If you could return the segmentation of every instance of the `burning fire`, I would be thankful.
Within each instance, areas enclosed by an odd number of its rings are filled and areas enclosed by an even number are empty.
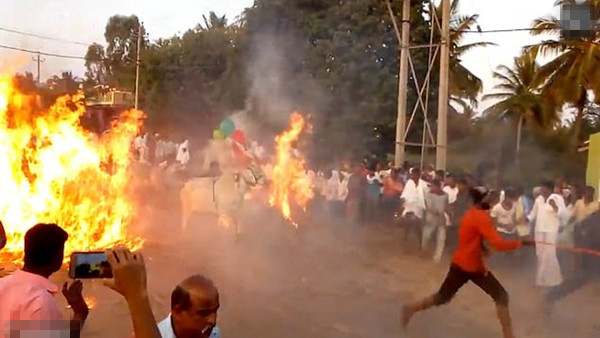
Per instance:
[[[309,201],[313,198],[314,194],[312,185],[305,173],[305,161],[302,157],[298,157],[293,154],[293,144],[297,141],[304,130],[309,126],[301,114],[296,112],[291,115],[291,123],[290,128],[279,135],[275,138],[276,144],[277,154],[272,173],[272,181],[270,189],[269,205],[278,207],[285,219],[290,220],[297,228],[297,223],[293,222],[290,201],[293,199],[300,207],[305,208]]]
[[[90,310],[95,308],[97,303],[96,298],[92,297],[84,297],[85,302]]]
[[[65,246],[65,258],[73,251],[97,250],[121,244],[136,250],[141,244],[141,239],[128,238],[127,229],[134,213],[134,206],[126,191],[129,179],[130,145],[141,126],[142,112],[133,110],[125,112],[106,134],[98,136],[83,129],[80,124],[80,118],[86,111],[82,95],[62,96],[47,111],[37,108],[36,97],[20,93],[14,86],[11,77],[0,74],[0,188],[0,218],[7,233],[8,243],[2,254],[15,261],[21,260],[23,253],[23,238],[26,231],[38,222],[57,223],[69,233],[69,238]]]

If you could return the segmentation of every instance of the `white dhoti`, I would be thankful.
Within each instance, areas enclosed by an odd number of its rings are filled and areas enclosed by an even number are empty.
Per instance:
[[[433,235],[436,235],[435,249],[433,258],[435,262],[440,262],[442,257],[446,239],[446,224],[438,224],[429,222],[425,222],[422,233],[422,247],[426,248],[430,242]]]
[[[556,286],[562,283],[563,279],[558,259],[556,253],[556,245],[558,236],[558,232],[543,232],[535,231],[535,241],[547,243],[549,244],[537,244],[536,247],[537,265],[536,280],[536,286],[549,287]]]

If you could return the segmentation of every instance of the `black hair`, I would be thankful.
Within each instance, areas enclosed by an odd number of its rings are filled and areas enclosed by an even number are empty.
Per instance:
[[[542,181],[540,185],[542,187],[548,188],[549,190],[554,191],[555,186],[553,181]]]
[[[445,171],[440,169],[441,170],[436,170],[435,174],[438,176],[442,177],[442,178],[446,177],[446,173]]]
[[[28,230],[25,235],[24,252],[24,265],[30,268],[33,267],[37,268],[42,267],[46,267],[56,263],[58,257],[63,255],[64,245],[68,238],[67,232],[55,224],[50,224],[40,223]]]
[[[481,203],[490,192],[487,188],[480,186],[476,187],[474,187],[469,190],[469,192],[474,204],[477,204]]]
[[[415,175],[417,174],[420,175],[421,173],[421,169],[417,167],[413,167],[415,168],[412,168],[410,173],[412,174],[416,174]]]
[[[433,186],[441,187],[442,185],[442,181],[439,179],[434,179],[429,183]]]
[[[171,294],[171,309],[172,311],[177,308],[181,310],[188,311],[191,307],[191,297],[189,292],[182,287],[183,286],[177,285]]]

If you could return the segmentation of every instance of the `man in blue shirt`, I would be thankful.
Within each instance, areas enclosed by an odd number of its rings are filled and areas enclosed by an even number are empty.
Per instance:
[[[168,317],[158,324],[162,338],[220,338],[219,330],[216,325],[217,323],[217,312],[220,306],[218,291],[211,280],[201,275],[194,275],[187,278],[178,285],[173,291],[171,295],[171,312]]]

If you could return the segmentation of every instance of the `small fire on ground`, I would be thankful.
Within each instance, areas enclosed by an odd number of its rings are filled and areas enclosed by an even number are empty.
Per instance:
[[[290,122],[290,127],[275,138],[277,152],[275,161],[272,172],[272,181],[270,186],[269,203],[272,207],[277,207],[280,211],[285,219],[291,222],[294,226],[299,227],[293,218],[291,203],[294,202],[300,207],[305,209],[307,205],[314,196],[313,186],[306,174],[305,166],[306,162],[302,155],[298,153],[294,147],[300,137],[310,126],[299,112],[295,112],[291,115]]]
[[[132,249],[138,249],[142,243],[141,239],[128,237],[128,227],[134,215],[134,203],[127,190],[131,175],[130,166],[131,160],[130,145],[141,127],[143,115],[142,111],[132,110],[124,112],[108,132],[100,136],[85,130],[80,123],[80,118],[86,113],[82,94],[59,97],[49,109],[40,108],[38,97],[19,92],[15,87],[11,76],[0,74],[0,188],[0,218],[6,230],[8,242],[1,254],[3,259],[14,262],[22,261],[24,236],[27,230],[37,223],[56,223],[68,232],[69,237],[65,247],[65,261],[73,251],[100,250],[117,245],[125,245]]]

